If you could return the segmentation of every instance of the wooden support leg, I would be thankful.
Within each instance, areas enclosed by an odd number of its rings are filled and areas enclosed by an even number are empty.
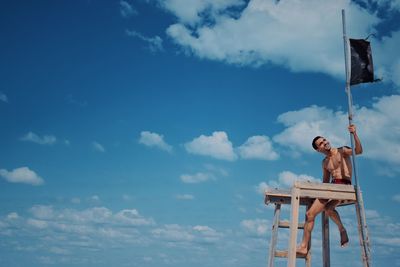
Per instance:
[[[290,228],[290,234],[288,250],[288,267],[295,267],[296,265],[296,256],[297,234],[298,227],[299,205],[300,200],[299,193],[299,189],[294,186],[292,189],[291,198],[291,207]]]
[[[274,220],[272,228],[272,232],[269,251],[269,256],[268,267],[273,267],[274,265],[274,261],[276,248],[278,231],[279,225],[280,216],[281,208],[281,204],[275,204]]]
[[[330,251],[329,232],[329,217],[324,210],[322,213],[321,221],[322,223],[322,239],[323,247],[322,251],[323,255],[323,267],[330,267]]]
[[[312,238],[310,236],[310,239],[308,243],[308,252],[306,256],[305,263],[306,263],[306,267],[311,267],[312,254],[311,249],[311,242]],[[308,211],[312,204],[313,203],[311,203],[307,205],[306,212]],[[307,220],[307,216],[305,216],[305,223]]]

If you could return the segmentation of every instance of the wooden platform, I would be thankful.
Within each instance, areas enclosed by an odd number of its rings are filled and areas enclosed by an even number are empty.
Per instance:
[[[278,208],[279,212],[275,214],[274,224],[273,228],[275,232],[271,240],[269,266],[273,265],[273,257],[288,257],[288,267],[295,267],[296,263],[296,256],[297,234],[298,229],[304,228],[304,224],[299,224],[299,205],[305,205],[310,206],[315,199],[340,200],[342,205],[347,205],[356,203],[356,197],[354,185],[332,184],[323,183],[301,182],[296,181],[290,190],[268,189],[265,193],[265,204],[274,203]],[[323,242],[323,267],[330,267],[329,242],[329,222],[328,217],[323,214],[323,226],[322,230]],[[277,251],[275,247],[276,242],[277,230],[278,227],[290,229],[290,237],[287,252]],[[291,205],[290,214],[290,222],[279,222],[280,205],[287,204]],[[311,266],[310,261],[306,261],[307,265]]]
[[[307,205],[312,203],[316,198],[323,199],[330,199],[341,200],[342,204],[339,205],[345,205],[354,204],[356,200],[355,191],[353,185],[334,184],[323,183],[301,182],[295,182],[293,188],[301,189],[300,201],[300,205]],[[292,189],[283,190],[275,188],[276,189],[269,189],[265,191],[265,204],[271,204],[269,203],[291,204]]]

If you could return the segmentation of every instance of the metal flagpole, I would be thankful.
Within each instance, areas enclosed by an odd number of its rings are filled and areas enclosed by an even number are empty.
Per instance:
[[[352,133],[350,134],[352,153],[352,159],[354,176],[356,196],[356,208],[357,212],[358,226],[360,235],[360,243],[362,250],[362,259],[365,267],[370,267],[370,256],[369,241],[366,224],[364,207],[360,187],[358,182],[358,178],[356,165],[354,145],[354,137]],[[350,83],[351,71],[349,67],[350,57],[349,59],[350,50],[349,41],[347,37],[346,32],[345,10],[343,8],[342,11],[343,37],[344,43],[345,67],[346,75],[346,91],[348,99],[348,110],[349,126],[353,123],[353,107],[351,91]]]

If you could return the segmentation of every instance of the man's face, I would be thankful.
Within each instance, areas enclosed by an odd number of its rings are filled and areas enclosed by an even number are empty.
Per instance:
[[[331,146],[328,140],[323,137],[320,138],[315,141],[315,145],[317,146],[317,151],[321,152],[324,153],[322,152],[327,152],[331,150]]]

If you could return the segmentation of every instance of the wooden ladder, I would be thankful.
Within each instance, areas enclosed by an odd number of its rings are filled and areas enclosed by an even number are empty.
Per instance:
[[[276,249],[278,237],[278,229],[283,228],[290,229],[290,222],[286,220],[281,222],[280,218],[281,212],[281,207],[282,203],[275,203],[274,219],[272,227],[272,232],[270,244],[269,253],[268,267],[274,267],[275,257],[282,258],[288,258],[288,251],[282,251]],[[306,255],[296,255],[296,258],[301,258],[305,259],[305,263],[306,267],[311,267],[311,249],[310,249]],[[304,223],[298,224],[298,229],[304,229]],[[310,239],[308,247],[311,248],[311,243],[311,239]]]

